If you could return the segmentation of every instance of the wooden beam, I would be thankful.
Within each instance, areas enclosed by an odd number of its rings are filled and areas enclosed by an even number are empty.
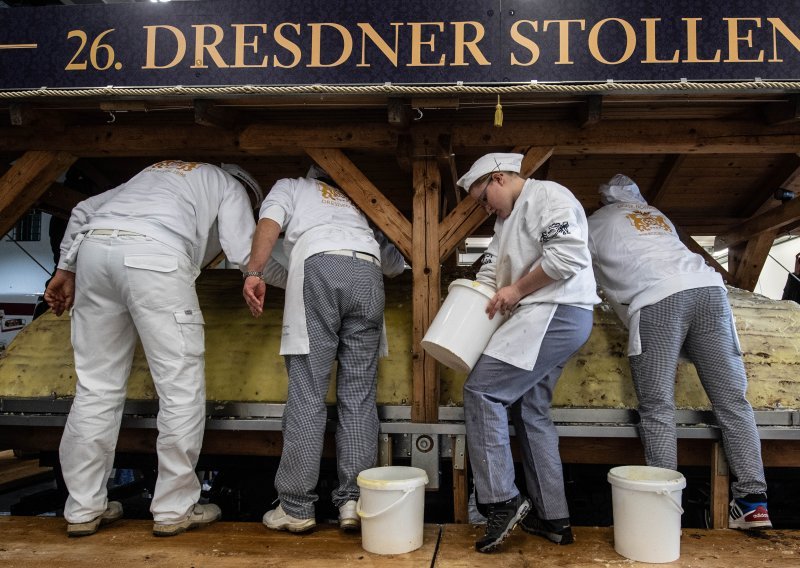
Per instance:
[[[48,110],[37,108],[28,103],[9,103],[9,109],[10,121],[12,126],[28,128],[36,128],[48,132],[63,132],[66,126],[64,119],[64,115]]]
[[[411,123],[411,111],[410,107],[403,98],[395,97],[389,97],[387,104],[387,116],[389,125],[400,130],[407,130]]]
[[[689,250],[703,257],[707,264],[716,270],[722,276],[724,281],[727,283],[733,284],[734,280],[731,274],[721,265],[701,246],[688,234],[680,227],[675,224],[679,238]]]
[[[716,441],[712,445],[711,468],[711,489],[710,502],[711,520],[711,528],[716,529],[724,529],[728,527],[729,483],[729,469],[722,442]]]
[[[586,97],[586,103],[581,110],[581,128],[585,128],[599,123],[602,117],[602,111],[603,95],[590,95]]]
[[[412,258],[411,231],[411,224],[403,215],[364,175],[340,150],[330,148],[326,149],[307,148],[306,152],[319,166],[323,168],[353,201],[398,248],[403,255],[408,259]]]
[[[411,418],[413,422],[434,423],[438,421],[439,398],[439,366],[437,361],[422,349],[421,341],[440,307],[440,297],[441,279],[439,245],[439,224],[440,180],[438,166],[434,158],[414,159],[413,170],[414,193],[413,198],[413,249],[411,260],[413,278],[412,303],[413,338],[412,351],[412,395]],[[416,152],[424,156],[429,152]]]
[[[30,151],[17,160],[0,180],[0,235],[5,235],[30,208],[35,204],[48,188],[77,158],[73,155],[62,152],[52,152]]]
[[[765,212],[780,205],[780,202],[773,198],[775,191],[780,188],[795,190],[800,177],[800,157],[796,154],[791,154],[780,161],[777,167],[771,168],[765,177],[758,182],[756,186],[744,196],[735,209],[745,219]]]
[[[440,225],[439,230],[439,256],[443,260],[449,257],[456,249],[458,245],[486,221],[488,215],[483,207],[473,198],[467,197],[460,202],[454,210],[450,212]]]
[[[782,103],[766,103],[764,110],[764,115],[766,123],[771,125],[791,123],[800,120],[800,95],[796,94],[789,94],[786,101]]]
[[[796,198],[758,216],[749,219],[732,230],[716,237],[714,245],[715,251],[719,251],[725,248],[729,248],[749,240],[758,235],[765,232],[780,232],[780,229],[797,221],[800,217],[800,199]]]
[[[16,152],[30,150],[68,151],[82,157],[122,155],[126,156],[183,155],[238,155],[243,152],[255,155],[302,155],[304,148],[360,148],[392,153],[397,145],[397,131],[386,122],[349,122],[328,124],[298,124],[288,128],[282,124],[256,124],[246,127],[239,136],[224,130],[211,137],[205,128],[197,125],[118,125],[69,127],[62,133],[43,134],[34,130],[10,127],[0,128],[0,152]],[[477,153],[516,146],[520,140],[535,140],[538,146],[551,147],[560,155],[609,154],[762,154],[795,153],[800,146],[800,124],[768,126],[748,120],[723,120],[713,121],[679,120],[602,121],[602,128],[581,129],[577,124],[565,121],[514,121],[499,129],[487,124],[461,122],[448,125],[455,153]],[[435,139],[441,134],[442,126],[437,124],[424,125],[417,123],[412,127],[420,135]]]
[[[74,207],[89,196],[66,186],[60,183],[53,183],[47,189],[36,204],[36,207],[56,217],[68,219]]]
[[[651,206],[658,207],[663,200],[663,197],[671,184],[674,178],[686,159],[685,155],[679,154],[666,157],[659,172],[658,176],[647,195],[646,199]]]
[[[739,244],[729,248],[728,261],[729,273],[733,275],[735,286],[746,290],[753,291],[756,285],[770,250],[777,235],[777,231],[768,231],[760,233],[752,238],[745,244]]]
[[[554,152],[554,148],[552,147],[531,146],[525,153],[522,163],[520,172],[520,176],[524,178],[529,178],[546,162],[550,159]]]
[[[219,106],[212,100],[198,99],[194,101],[194,117],[195,123],[202,126],[218,128],[224,130],[230,130],[234,128],[238,118],[238,113],[228,108],[223,108]]]
[[[447,134],[439,135],[438,142],[437,160],[440,168],[440,172],[446,172],[447,175],[442,176],[444,186],[444,179],[448,179],[447,187],[452,188],[454,199],[454,204],[460,203],[462,197],[460,187],[456,185],[459,178],[455,162],[455,155],[452,149],[451,137]]]

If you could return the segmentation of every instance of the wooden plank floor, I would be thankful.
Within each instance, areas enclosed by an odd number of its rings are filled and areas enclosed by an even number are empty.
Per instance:
[[[96,535],[78,539],[66,538],[64,519],[32,517],[0,517],[0,566],[7,568],[86,568],[175,567],[259,567],[346,568],[351,566],[387,568],[400,567],[470,568],[484,566],[494,568],[516,567],[601,568],[654,566],[627,560],[613,550],[613,528],[575,527],[576,544],[562,548],[516,530],[498,553],[486,555],[476,553],[472,545],[482,529],[464,525],[426,525],[423,548],[405,555],[381,556],[362,551],[359,534],[344,534],[332,525],[323,525],[307,536],[269,531],[258,523],[218,523],[204,529],[169,538],[155,538],[150,533],[152,522],[124,520],[100,530]],[[783,568],[800,567],[800,531],[768,531],[755,535],[729,530],[716,531],[685,529],[682,535],[680,560],[663,566],[682,568],[730,568],[734,566]]]

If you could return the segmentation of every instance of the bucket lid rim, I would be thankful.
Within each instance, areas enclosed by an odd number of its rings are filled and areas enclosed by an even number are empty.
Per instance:
[[[463,279],[455,279],[448,287],[448,292],[450,292],[454,286],[458,286],[474,290],[480,293],[490,299],[493,298],[496,292],[491,286],[475,280]]]

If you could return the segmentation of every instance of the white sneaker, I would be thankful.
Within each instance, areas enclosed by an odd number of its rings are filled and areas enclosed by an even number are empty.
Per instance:
[[[97,532],[100,526],[109,524],[121,518],[123,514],[122,504],[117,501],[108,501],[106,510],[101,515],[90,521],[82,523],[68,523],[67,528],[67,533],[69,537],[75,537],[88,536]]]
[[[360,518],[357,512],[357,502],[354,500],[350,500],[339,507],[339,527],[346,531],[352,531],[359,530],[361,525]]]
[[[186,518],[178,522],[165,524],[159,523],[155,523],[153,527],[153,534],[156,536],[173,536],[194,528],[198,528],[212,523],[218,520],[221,516],[221,510],[217,505],[209,503],[210,504],[195,504],[190,513]]]
[[[267,528],[274,530],[286,530],[290,532],[299,533],[309,531],[315,527],[316,523],[315,518],[302,519],[296,518],[288,514],[283,510],[281,504],[275,509],[271,510],[264,514],[262,521]]]

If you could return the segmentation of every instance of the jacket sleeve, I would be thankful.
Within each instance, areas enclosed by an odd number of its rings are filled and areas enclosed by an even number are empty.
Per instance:
[[[545,210],[540,221],[538,239],[543,249],[541,266],[547,275],[556,280],[560,280],[569,278],[582,270],[591,266],[591,258],[587,242],[586,222],[582,216],[575,208],[567,207],[559,207]]]
[[[222,185],[222,195],[217,216],[220,244],[228,260],[242,268],[246,267],[250,252],[250,247],[255,229],[255,223],[250,201],[243,186],[231,176],[220,170],[212,183],[218,183]]]
[[[497,288],[496,275],[496,263],[498,247],[496,234],[483,254],[481,267],[476,276],[476,280],[495,289]]]
[[[380,230],[373,228],[373,232],[380,247],[381,259],[381,266],[383,274],[390,278],[397,276],[405,270],[405,259],[398,249],[392,244]]]

